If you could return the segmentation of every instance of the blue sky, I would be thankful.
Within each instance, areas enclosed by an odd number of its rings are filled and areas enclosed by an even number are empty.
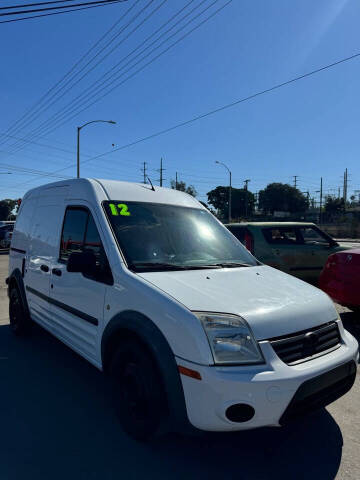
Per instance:
[[[251,179],[249,187],[254,193],[271,181],[292,182],[292,176],[297,174],[300,189],[316,195],[322,175],[325,193],[335,193],[342,182],[344,168],[349,168],[349,193],[360,189],[359,94],[360,58],[354,60],[166,134],[119,151],[115,149],[230,102],[360,51],[359,30],[360,2],[352,0],[234,0],[215,16],[170,50],[107,96],[50,133],[43,129],[41,138],[30,132],[48,120],[62,108],[73,104],[75,97],[123,58],[186,4],[190,0],[153,0],[146,12],[117,38],[117,43],[152,10],[159,7],[153,15],[102,62],[56,103],[31,122],[7,133],[36,142],[19,149],[12,146],[15,141],[2,135],[0,149],[0,172],[10,171],[6,165],[51,172],[70,166],[59,175],[75,175],[76,126],[94,119],[114,119],[117,125],[91,125],[81,132],[82,161],[105,152],[113,152],[83,164],[82,176],[138,181],[142,179],[141,166],[145,160],[152,183],[158,183],[160,156],[164,159],[166,186],[178,171],[179,179],[195,185],[201,200],[206,200],[206,192],[218,184],[227,184],[228,176],[224,168],[215,164],[216,159],[226,163],[232,171],[234,186],[240,187],[245,179]],[[114,23],[136,0],[77,13],[0,25],[0,36],[2,67],[0,95],[1,106],[0,129],[1,135],[50,89]],[[22,196],[27,189],[55,179],[13,171],[12,175],[1,175],[0,198]],[[219,0],[191,25],[195,25],[228,1]],[[147,4],[149,0],[140,0],[126,18],[112,32]],[[192,15],[211,5],[215,0],[204,0]],[[199,5],[201,0],[193,0],[182,15]]]

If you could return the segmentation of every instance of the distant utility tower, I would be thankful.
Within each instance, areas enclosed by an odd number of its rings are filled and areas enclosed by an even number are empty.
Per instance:
[[[161,187],[163,186],[163,182],[165,179],[163,177],[163,173],[165,169],[163,167],[163,160],[161,157],[160,162],[160,169],[156,170],[160,173],[160,176],[159,183]]]
[[[145,184],[147,183],[146,178],[147,180],[147,163],[145,162],[143,162],[143,168],[142,166],[141,170],[143,174],[143,183]]]

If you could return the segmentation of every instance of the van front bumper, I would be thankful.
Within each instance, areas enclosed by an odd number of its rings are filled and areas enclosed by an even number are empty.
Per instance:
[[[202,366],[177,358],[177,364],[200,373],[201,380],[181,374],[187,412],[190,423],[198,429],[208,431],[233,431],[257,428],[267,426],[279,426],[299,415],[316,409],[332,402],[347,392],[354,382],[359,358],[358,344],[351,334],[344,330],[340,322],[342,343],[339,348],[318,358],[292,366],[284,364],[275,353],[269,342],[265,341],[260,343],[266,363],[262,365],[227,367],[213,366]],[[238,422],[228,420],[226,413],[229,407],[239,404],[246,405],[254,414],[249,420]]]

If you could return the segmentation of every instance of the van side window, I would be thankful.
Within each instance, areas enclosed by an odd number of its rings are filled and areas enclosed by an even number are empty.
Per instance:
[[[107,257],[97,228],[92,215],[87,209],[82,208],[70,207],[66,211],[61,241],[60,254],[60,260],[66,263],[71,253],[76,252],[82,252],[91,250],[94,254],[96,258],[97,273],[91,278],[97,281],[109,284],[113,284],[113,278]]]
[[[76,252],[81,252],[82,250],[85,236],[85,232],[88,218],[88,214],[87,210],[78,208],[68,208],[66,211],[61,241],[60,255],[60,259],[66,262],[71,253]]]
[[[279,227],[277,228],[273,228],[263,229],[263,233],[268,243],[281,245],[282,244],[292,245],[302,243],[298,233],[297,229],[293,227]]]

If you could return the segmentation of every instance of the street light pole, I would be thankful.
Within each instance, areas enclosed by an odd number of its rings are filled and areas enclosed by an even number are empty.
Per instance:
[[[232,181],[232,174],[229,168],[223,162],[215,161],[216,164],[219,164],[224,166],[228,172],[229,174],[229,203],[228,216],[228,220],[230,224],[231,222],[231,205],[232,197],[231,199]]]
[[[90,124],[95,123],[103,123],[116,124],[116,122],[111,120],[95,120],[88,122],[79,127],[77,127],[77,178],[80,178],[80,133],[81,129]]]

